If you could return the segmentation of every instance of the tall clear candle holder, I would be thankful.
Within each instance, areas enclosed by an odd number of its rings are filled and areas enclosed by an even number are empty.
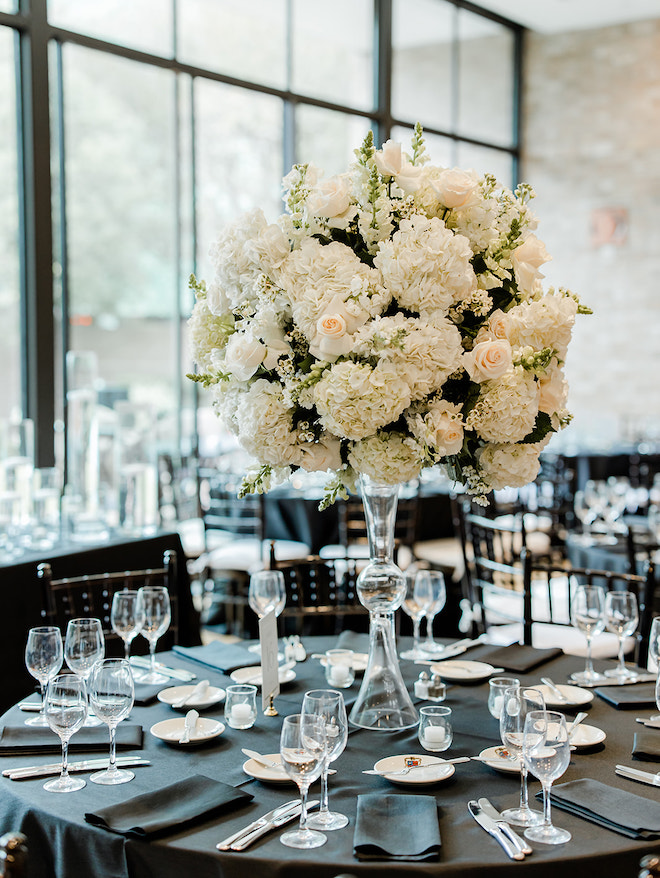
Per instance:
[[[130,402],[119,402],[115,407],[117,418],[117,468],[119,492],[119,527],[124,532],[138,537],[156,532],[159,525],[158,478],[156,447],[154,440],[154,416],[150,406],[138,406]]]

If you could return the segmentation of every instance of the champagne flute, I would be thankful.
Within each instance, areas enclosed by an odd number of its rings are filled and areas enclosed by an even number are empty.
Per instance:
[[[138,590],[137,610],[143,620],[140,633],[149,641],[150,668],[147,674],[142,677],[140,681],[151,684],[158,684],[167,682],[168,678],[164,675],[157,672],[156,667],[155,652],[157,641],[168,630],[171,620],[171,608],[168,590],[163,586],[144,586]]]
[[[88,707],[85,680],[80,676],[73,674],[60,674],[50,680],[46,689],[45,704],[45,713],[48,726],[59,736],[62,743],[62,764],[60,776],[44,783],[44,789],[53,792],[70,792],[83,788],[87,783],[81,778],[68,776],[68,742],[72,735],[84,725]]]
[[[591,655],[591,642],[593,637],[603,632],[605,625],[604,609],[605,605],[605,596],[602,588],[594,586],[579,586],[575,592],[571,604],[571,621],[574,627],[581,631],[585,636],[587,643],[585,666],[584,671],[571,674],[570,679],[578,684],[601,682],[606,679],[604,675],[595,671],[593,667]]]
[[[401,653],[400,658],[414,660],[426,658],[428,653],[423,649],[420,637],[421,621],[432,603],[432,592],[429,578],[415,576],[411,586],[411,577],[407,577],[407,592],[401,607],[413,622],[413,647]]]
[[[616,668],[605,670],[606,677],[613,677],[620,681],[630,680],[636,678],[638,673],[626,667],[624,657],[624,642],[626,637],[632,635],[637,627],[639,619],[637,601],[634,593],[627,591],[611,591],[606,594],[605,601],[605,622],[607,629],[611,632],[616,633],[619,640],[618,663]]]
[[[562,844],[571,840],[571,832],[553,826],[551,820],[550,788],[553,782],[564,774],[570,760],[570,748],[569,735],[564,715],[558,712],[539,710],[533,710],[528,713],[525,719],[523,738],[523,760],[528,770],[538,778],[542,785],[544,812],[542,824],[529,827],[523,832],[527,839],[547,844]]]
[[[86,682],[90,675],[95,663],[103,658],[105,654],[104,640],[100,620],[95,618],[75,618],[68,621],[64,647],[64,654],[67,665],[71,671]],[[86,727],[102,725],[101,721],[89,711],[84,723]]]
[[[290,847],[305,849],[319,847],[328,840],[323,833],[307,828],[307,794],[310,784],[320,776],[326,761],[326,723],[320,716],[296,714],[284,718],[281,731],[280,744],[280,754],[285,772],[292,778],[299,788],[301,800],[301,808],[299,828],[284,833],[280,838],[281,843]]]
[[[29,630],[25,653],[25,659],[27,670],[40,684],[42,702],[39,714],[25,721],[25,725],[47,727],[48,723],[45,714],[45,694],[47,682],[59,673],[63,662],[63,647],[61,633],[58,627],[40,626]]]
[[[345,827],[348,823],[348,817],[342,813],[330,811],[328,803],[328,775],[330,764],[338,758],[346,747],[348,731],[347,716],[343,696],[338,690],[309,690],[303,697],[302,716],[312,715],[321,717],[325,721],[326,741],[326,754],[321,775],[322,787],[320,810],[307,819],[307,824],[310,828],[325,830],[335,830]]]
[[[500,716],[500,736],[504,745],[520,763],[521,784],[520,789],[520,801],[518,807],[509,809],[502,812],[503,819],[515,825],[528,827],[540,823],[543,819],[543,814],[529,807],[527,778],[528,772],[526,764],[522,757],[524,725],[527,714],[545,706],[543,695],[537,688],[515,686],[505,690]]]
[[[286,596],[284,578],[282,571],[272,570],[262,570],[251,574],[248,592],[248,604],[259,619],[273,611],[278,618],[285,606]],[[249,647],[250,652],[260,653],[260,644],[255,644]]]
[[[435,642],[433,636],[433,621],[436,615],[444,608],[446,601],[446,592],[444,576],[442,572],[433,570],[422,570],[417,573],[415,580],[415,585],[417,589],[417,581],[420,580],[419,588],[429,589],[431,594],[430,600],[425,610],[427,625],[427,638],[422,644],[422,648],[425,654],[439,655],[444,651],[444,646]]]
[[[109,785],[121,784],[132,780],[135,776],[132,771],[118,769],[116,763],[116,727],[132,710],[134,699],[134,687],[130,664],[124,659],[111,658],[97,662],[92,671],[89,681],[89,695],[90,703],[97,716],[108,725],[110,734],[110,752],[108,769],[91,774],[90,780],[95,783]]]
[[[124,641],[125,660],[129,661],[131,643],[140,631],[144,622],[143,611],[138,604],[138,590],[122,589],[113,595],[110,620],[113,631]]]

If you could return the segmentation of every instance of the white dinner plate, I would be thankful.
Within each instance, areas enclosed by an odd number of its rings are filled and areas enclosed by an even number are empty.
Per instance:
[[[240,668],[233,671],[230,676],[233,681],[238,684],[249,683],[260,687],[262,681],[261,674],[261,666],[256,666]],[[284,670],[280,669],[279,674],[279,681],[281,685],[288,683],[296,679],[296,672],[291,668]]]
[[[354,652],[352,662],[353,669],[356,673],[364,671],[366,669],[368,661],[368,654]],[[319,661],[324,668],[327,664],[327,659],[324,655]]]
[[[244,772],[248,775],[258,780],[270,783],[295,783],[286,773],[283,767],[277,768],[270,768],[263,765],[253,759],[248,759],[242,766]],[[269,754],[264,754],[264,759],[281,764],[281,757],[279,753],[273,753]]]
[[[560,708],[565,707],[583,705],[587,704],[593,701],[595,695],[592,691],[575,686],[564,684],[557,684],[557,688],[564,695],[566,700],[561,700],[556,697],[548,686],[541,684],[533,687],[542,693],[545,701],[546,707],[556,707]]]
[[[570,743],[578,749],[587,749],[603,742],[606,738],[606,733],[600,728],[590,725],[582,723],[576,727],[575,731],[570,735]]]
[[[190,737],[189,741],[185,743],[179,742],[185,728],[185,717],[178,717],[161,721],[153,725],[150,729],[151,734],[167,743],[179,746],[193,746],[212,739],[222,734],[225,729],[224,724],[214,719],[202,717],[198,718],[195,731]]]
[[[492,675],[495,669],[492,665],[482,662],[466,660],[448,660],[435,662],[431,666],[431,671],[440,675],[443,679],[456,682],[467,681],[471,682],[485,679]]]
[[[520,764],[518,759],[512,759],[507,755],[509,752],[504,746],[499,745],[484,749],[479,755],[484,761],[486,765],[502,772],[520,774]]]
[[[226,694],[224,689],[216,687],[209,686],[202,698],[189,699],[183,707],[175,709],[187,710],[194,707],[199,709],[207,708],[224,700]],[[164,689],[159,692],[157,696],[158,700],[171,706],[176,702],[185,697],[189,697],[195,688],[193,685],[181,685]]]
[[[446,780],[454,774],[455,766],[438,757],[426,753],[422,755],[397,755],[386,757],[375,763],[374,769],[378,771],[390,771],[395,772],[406,768],[406,760],[413,758],[422,760],[422,767],[413,768],[409,773],[404,775],[390,774],[383,775],[384,778],[395,784],[419,786],[424,786],[438,783]]]

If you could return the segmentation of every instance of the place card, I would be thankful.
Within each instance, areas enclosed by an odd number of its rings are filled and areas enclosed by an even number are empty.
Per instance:
[[[259,620],[259,636],[261,651],[262,697],[262,709],[266,710],[270,703],[270,699],[280,692],[278,657],[277,618],[273,610]]]

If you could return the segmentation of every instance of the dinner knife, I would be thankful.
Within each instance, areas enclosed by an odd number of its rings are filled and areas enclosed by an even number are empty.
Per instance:
[[[624,777],[642,782],[654,786],[660,786],[660,773],[655,773],[643,771],[639,769],[622,765],[616,765],[615,769],[615,773]]]
[[[523,860],[525,856],[510,840],[494,820],[486,814],[483,811],[476,800],[472,800],[468,802],[468,809],[475,820],[496,840],[511,859],[519,860]]]
[[[646,673],[641,673],[631,679],[618,680],[614,678],[609,679],[605,682],[601,681],[595,682],[580,683],[580,688],[584,688],[589,689],[602,687],[627,686],[642,683],[655,682],[657,678],[656,674]]]
[[[259,838],[273,829],[284,825],[292,821],[300,816],[301,808],[300,802],[298,802],[297,807],[282,814],[272,818],[263,825],[230,845],[230,850],[235,851],[243,851]],[[311,810],[320,803],[317,801],[307,802],[307,811]]]
[[[62,766],[61,762],[13,769],[7,769],[2,772],[3,776],[8,777],[12,780],[17,780],[54,775],[60,774]],[[107,757],[68,763],[68,772],[80,772],[107,768],[110,761]],[[150,761],[139,757],[126,757],[116,757],[116,764],[121,767],[130,766],[151,765]]]
[[[508,836],[515,846],[524,854],[531,854],[533,851],[528,842],[515,832],[513,828],[510,826],[487,798],[483,797],[478,799],[478,804],[482,809],[485,814],[493,819],[504,833]]]
[[[567,702],[569,700],[567,698],[557,685],[548,677],[542,677],[541,682],[547,686],[553,696],[559,701],[563,702]]]
[[[156,668],[159,673],[165,676],[185,682],[189,682],[196,679],[196,675],[184,669],[177,669],[169,668],[159,663],[156,663]],[[149,659],[141,656],[132,656],[129,662],[139,668],[151,668]]]
[[[292,811],[300,813],[300,799],[298,798],[285,803],[270,811],[248,825],[239,830],[216,845],[217,850],[229,850],[232,844],[244,836],[248,835],[256,829],[268,824],[269,820]]]
[[[646,727],[660,729],[660,719],[644,718],[638,717],[635,721],[642,724]]]

